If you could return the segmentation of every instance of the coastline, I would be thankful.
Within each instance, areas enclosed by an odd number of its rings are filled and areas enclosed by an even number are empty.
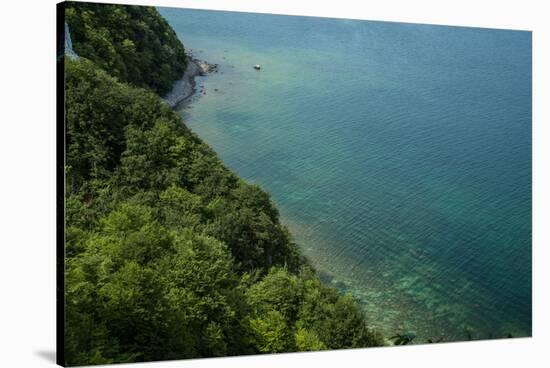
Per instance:
[[[184,73],[180,79],[175,82],[170,92],[161,99],[168,104],[171,108],[175,108],[179,104],[193,96],[196,92],[196,83],[195,78],[198,76],[204,76],[209,73],[216,72],[219,64],[211,64],[205,61],[193,57],[192,53],[190,51],[187,55],[188,59],[188,64]]]
[[[323,282],[280,221],[275,203],[267,192],[239,177],[200,136],[187,127],[183,109],[194,103],[216,103],[218,98],[198,99],[195,94],[204,94],[204,79],[196,79],[216,71],[219,66],[197,59],[178,42],[168,25],[146,8],[127,9],[114,4],[115,15],[129,19],[143,12],[142,22],[155,31],[143,44],[144,51],[162,56],[169,68],[151,66],[147,59],[123,58],[118,71],[133,65],[139,73],[121,74],[121,79],[109,74],[108,61],[92,47],[84,47],[95,59],[87,60],[83,53],[80,61],[62,59],[66,80],[63,93],[67,96],[66,119],[87,124],[67,123],[66,166],[76,169],[64,172],[71,190],[65,193],[65,202],[71,204],[65,229],[83,237],[67,239],[63,261],[70,266],[64,270],[67,286],[63,288],[66,317],[58,327],[64,339],[58,360],[62,364],[79,365],[269,353],[386,346],[390,344],[378,331],[370,327],[356,302]],[[128,35],[130,43],[142,39],[141,27],[114,23],[108,15],[105,24],[114,37],[110,46],[116,49],[117,41]],[[92,24],[84,9],[77,20],[94,31],[82,38],[102,37],[103,23]],[[119,294],[120,284],[137,278],[145,281],[130,285],[132,298]],[[279,334],[274,344],[270,334],[273,309],[282,312],[274,317]],[[116,265],[107,272],[95,261],[98,257]],[[216,92],[221,75],[207,81],[209,88]],[[263,297],[264,290],[277,295],[278,301]],[[86,295],[100,292],[101,300],[89,300]],[[157,30],[169,38],[167,42],[154,37]],[[97,141],[94,133],[105,132],[105,139]],[[280,284],[289,285],[290,294],[280,290]],[[77,286],[84,282],[87,286],[84,295]],[[196,305],[203,306],[194,313],[185,313]],[[101,337],[89,343],[89,333]],[[98,15],[102,6],[90,4]],[[128,236],[143,241],[127,243]],[[173,328],[182,323],[190,329]],[[249,279],[246,275],[252,273],[259,276]],[[259,323],[239,323],[240,319]],[[90,307],[98,312],[90,316]],[[143,79],[137,86],[136,76]]]

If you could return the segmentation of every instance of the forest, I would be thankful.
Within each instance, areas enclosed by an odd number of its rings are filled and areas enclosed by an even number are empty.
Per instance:
[[[77,54],[93,61],[96,65],[121,81],[128,82],[136,86],[149,89],[162,96],[170,91],[174,81],[181,77],[187,65],[184,48],[173,30],[153,7],[141,6],[126,6],[106,4],[68,2],[65,8],[65,18],[70,27],[74,48]]]
[[[267,193],[257,186],[246,183],[225,167],[215,153],[160,98],[181,75],[186,65],[184,48],[166,21],[151,7],[72,3],[66,3],[66,16],[78,60],[65,59],[66,152],[65,163],[65,356],[67,365],[80,365],[349,348],[385,345],[384,337],[366,324],[366,317],[352,297],[322,283],[317,273],[303,256],[286,227],[281,224],[278,211]]]

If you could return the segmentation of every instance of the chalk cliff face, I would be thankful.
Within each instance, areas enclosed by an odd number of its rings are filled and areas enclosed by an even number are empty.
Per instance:
[[[73,49],[71,37],[69,28],[67,23],[65,23],[64,32],[65,33],[64,38],[64,54],[72,59],[78,59],[78,55],[76,53]]]

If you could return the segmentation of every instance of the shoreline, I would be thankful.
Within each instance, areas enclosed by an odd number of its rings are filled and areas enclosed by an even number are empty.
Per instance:
[[[161,99],[168,104],[171,108],[175,108],[179,104],[187,100],[197,92],[195,78],[198,76],[206,76],[208,73],[217,72],[218,68],[218,64],[211,64],[205,61],[193,57],[192,52],[187,53],[188,64],[184,73],[180,79],[175,82],[170,92]]]

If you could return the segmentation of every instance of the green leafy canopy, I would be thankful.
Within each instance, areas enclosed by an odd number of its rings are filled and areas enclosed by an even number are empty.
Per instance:
[[[279,214],[266,192],[243,181],[225,167],[213,151],[182,123],[181,118],[157,97],[182,70],[183,64],[174,64],[183,48],[172,31],[154,8],[111,5],[69,3],[67,17],[79,60],[65,59],[66,95],[66,285],[65,296],[66,326],[66,361],[68,365],[80,365],[345,348],[381,345],[384,341],[366,325],[365,317],[352,299],[323,284],[300,254],[287,229],[280,223]]]

